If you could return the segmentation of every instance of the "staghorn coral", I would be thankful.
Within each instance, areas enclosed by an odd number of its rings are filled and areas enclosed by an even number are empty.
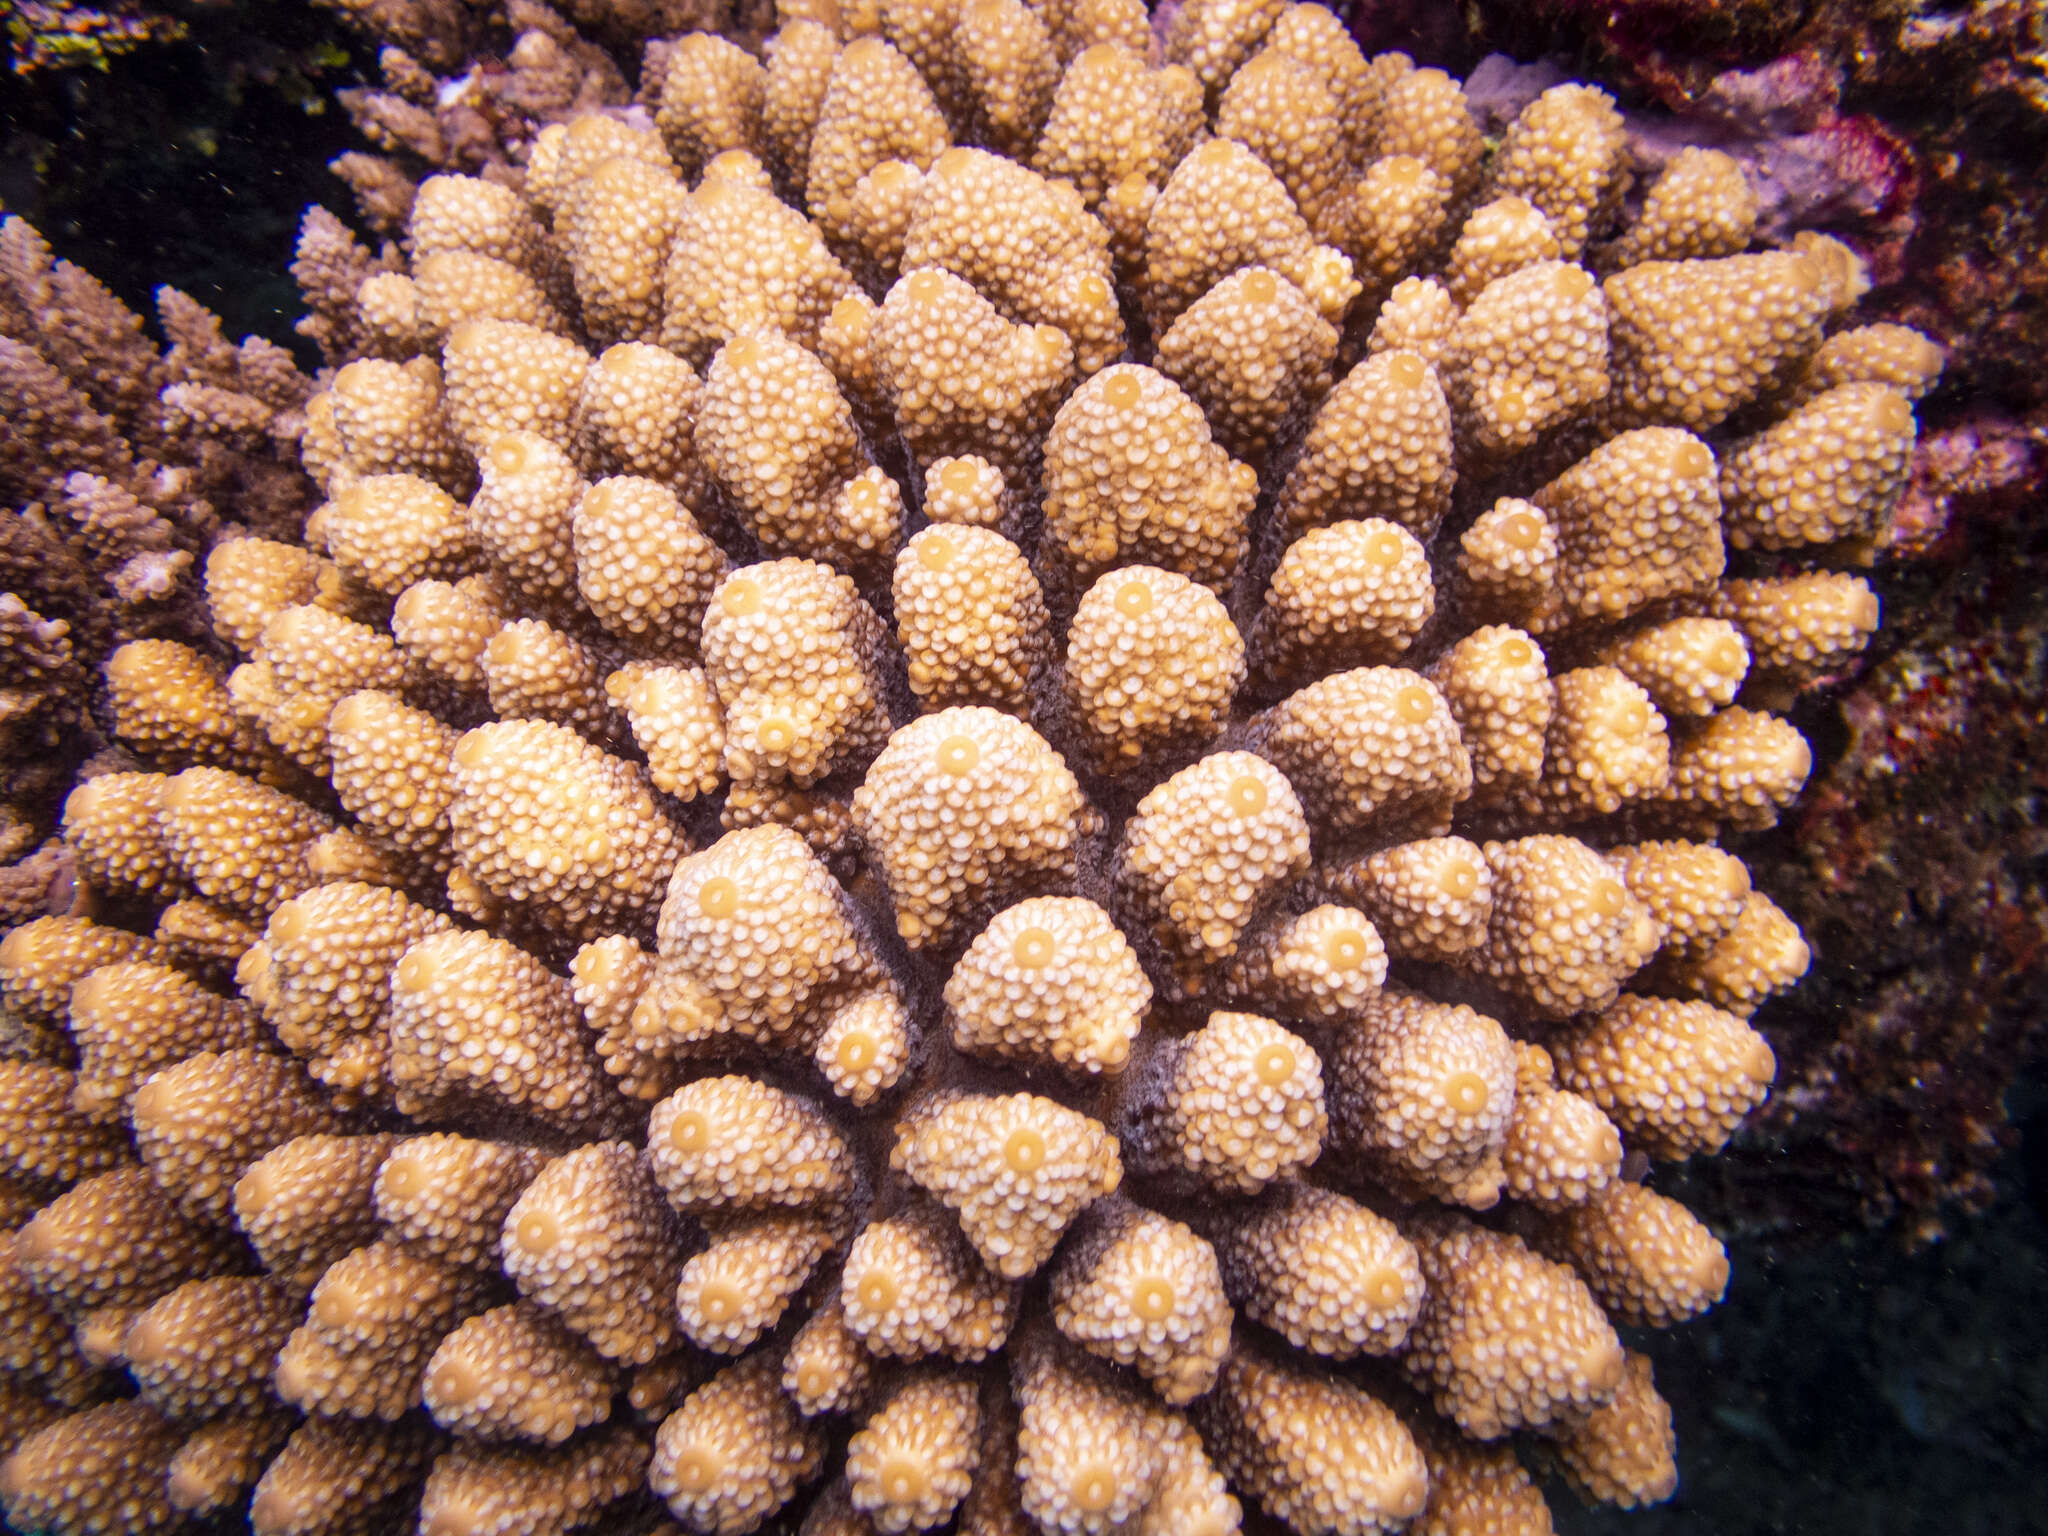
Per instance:
[[[353,107],[393,151],[486,172],[418,186],[401,250],[375,259],[314,221],[300,262],[332,369],[295,430],[328,502],[300,543],[241,537],[208,565],[214,631],[110,669],[131,749],[74,807],[79,877],[117,928],[38,929],[0,965],[44,1086],[13,1135],[31,1203],[78,1176],[163,1182],[193,1220],[145,1284],[77,1282],[9,1371],[39,1394],[88,1379],[66,1352],[177,1285],[318,1287],[284,1395],[353,1414],[423,1406],[466,1441],[445,1454],[415,1419],[199,1443],[175,1501],[210,1508],[256,1480],[255,1528],[292,1531],[389,1514],[428,1467],[428,1529],[571,1527],[646,1486],[694,1529],[751,1530],[803,1496],[834,1433],[858,1432],[843,1492],[818,1499],[814,1525],[1131,1528],[1150,1536],[1236,1529],[1234,1488],[1299,1529],[1377,1528],[1535,1497],[1510,1464],[1406,1429],[1348,1379],[1231,1326],[1230,1304],[1309,1357],[1386,1353],[1471,1434],[1548,1424],[1581,1484],[1656,1497],[1659,1415],[1606,1325],[1702,1305],[1712,1255],[1621,1168],[1716,1147],[1768,1087],[1768,1050],[1740,1014],[1797,976],[1805,940],[1726,865],[1641,839],[1747,830],[1789,805],[1811,760],[1793,725],[1761,711],[1849,660],[1876,622],[1853,578],[1811,572],[1885,519],[1930,363],[1902,337],[1818,345],[1845,292],[1823,248],[1748,255],[1720,162],[1686,162],[1630,223],[1609,106],[1583,87],[1538,99],[1491,154],[1449,75],[1359,55],[1318,8],[1196,0],[1167,21],[1159,69],[1130,6],[792,8],[766,59],[647,6],[513,15],[516,57],[459,103],[428,106],[431,62],[386,57],[388,86]],[[139,1170],[41,1104],[102,1073],[91,970],[185,966],[166,994],[221,985],[221,958],[291,1055],[177,1061],[138,1096]],[[235,362],[176,303],[175,431],[255,434],[261,356]],[[162,553],[112,442],[81,415],[63,517]],[[1844,467],[1797,541],[1779,480],[1814,457]],[[576,26],[648,48],[637,108]],[[1570,1234],[1583,1286],[1506,1233]],[[232,1213],[268,1278],[218,1276]],[[625,1366],[656,1446],[607,1415]],[[1876,423],[1836,411],[1843,390],[1888,391]],[[1437,1207],[1511,1205],[1499,1232]],[[1345,1426],[1341,1455],[1300,1427],[1319,1414]],[[505,110],[456,143],[457,111]],[[1112,1386],[1082,1349],[1139,1369]],[[511,1431],[560,1451],[467,1443]]]

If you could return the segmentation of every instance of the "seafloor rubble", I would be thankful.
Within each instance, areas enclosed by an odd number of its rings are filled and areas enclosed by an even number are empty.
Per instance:
[[[16,884],[47,908],[0,943],[10,1045],[0,1109],[11,1233],[0,1271],[10,1522],[47,1531],[149,1530],[242,1508],[256,1530],[562,1531],[590,1526],[867,1531],[1547,1531],[1531,1465],[1623,1507],[1670,1494],[1670,1411],[1619,1331],[1678,1324],[1721,1297],[1727,1257],[1658,1171],[1716,1153],[1768,1093],[1777,1063],[1749,1016],[1808,967],[1802,931],[1717,839],[1772,826],[1798,797],[1813,755],[1783,710],[1862,650],[1880,618],[1863,562],[1905,488],[1940,349],[1905,327],[1857,323],[1864,266],[1837,240],[1760,237],[1756,191],[1733,156],[1689,149],[1632,196],[1627,130],[1602,91],[1553,85],[1488,142],[1451,75],[1358,48],[1316,5],[1184,4],[1155,32],[1141,6],[974,4],[784,14],[761,54],[654,13],[579,15],[610,48],[651,34],[635,99],[569,19],[529,6],[508,79],[552,82],[542,107],[443,121],[484,98],[436,82],[427,7],[356,111],[398,151],[476,175],[362,161],[350,179],[400,242],[373,254],[331,216],[310,216],[295,266],[328,367],[310,381],[266,352],[155,355],[97,292],[92,328],[13,325],[16,372],[55,402],[5,470],[42,495],[142,498],[110,415],[204,421],[249,454],[290,441],[324,498],[305,523],[205,541],[206,635],[117,630],[100,671],[113,739],[63,804],[61,854]],[[18,285],[82,282],[10,225]],[[82,563],[132,522],[68,514]],[[22,718],[82,696],[53,670]]]

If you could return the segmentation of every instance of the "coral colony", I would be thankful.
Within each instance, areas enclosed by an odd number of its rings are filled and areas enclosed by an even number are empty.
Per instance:
[[[169,294],[162,356],[113,299],[12,221],[0,246],[1,374],[18,409],[0,469],[21,516],[8,569],[47,553],[4,608],[12,848],[91,698],[114,732],[62,803],[63,847],[6,893],[1,1500],[19,1531],[149,1532],[243,1510],[258,1536],[414,1528],[430,1536],[616,1531],[1225,1534],[1255,1515],[1305,1533],[1549,1531],[1538,1475],[1625,1507],[1673,1491],[1672,1416],[1624,1330],[1677,1325],[1722,1296],[1727,1256],[1657,1172],[1718,1149],[1771,1088],[1774,1056],[1748,1017],[1807,968],[1802,934],[1715,838],[1773,824],[1811,767],[1784,703],[1865,645],[1880,615],[1853,563],[1898,496],[1940,352],[1908,329],[1856,323],[1857,258],[1813,233],[1765,247],[1740,165],[1695,147],[1637,187],[1613,102],[1583,83],[1545,89],[1489,144],[1446,73],[1362,53],[1328,10],[1279,0],[1187,0],[1159,32],[1136,0],[883,0],[878,9],[790,5],[758,50],[621,5],[600,18],[613,48],[652,36],[636,102],[601,49],[527,2],[507,66],[446,80],[467,45],[431,6],[391,16],[383,90],[354,103],[385,149],[449,168],[414,185],[398,159],[351,157],[366,214],[404,237],[375,256],[329,215],[309,215],[296,266],[326,365],[314,379]]]

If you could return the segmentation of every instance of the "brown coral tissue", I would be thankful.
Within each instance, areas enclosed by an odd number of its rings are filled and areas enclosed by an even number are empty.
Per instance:
[[[311,380],[167,294],[168,350],[15,222],[0,241],[0,386],[8,403],[4,725],[12,764],[35,760],[83,709],[118,749],[74,789],[10,768],[10,853],[56,821],[68,865],[5,917],[0,1115],[0,1502],[17,1530],[139,1532],[244,1509],[255,1532],[1050,1532],[1546,1532],[1550,1518],[1524,1456],[1620,1507],[1671,1495],[1671,1413],[1615,1327],[1678,1325],[1721,1299],[1728,1257],[1659,1180],[1722,1149],[1773,1089],[1769,998],[1800,981],[1809,946],[1724,839],[1772,826],[1798,799],[1814,757],[1785,708],[1877,628],[1876,598],[1844,565],[1890,517],[1915,447],[1914,399],[1885,348],[1823,350],[1854,308],[1843,247],[1753,247],[1738,170],[1633,202],[1619,114],[1594,86],[1544,92],[1491,147],[1451,75],[1362,52],[1318,5],[1184,0],[1155,41],[1137,4],[990,0],[788,5],[765,37],[677,0],[513,6],[511,63],[451,85],[475,19],[454,4],[348,6],[385,44],[385,88],[349,102],[384,157],[348,166],[385,250],[309,214],[295,267],[327,366]],[[645,44],[637,101],[611,60]]]

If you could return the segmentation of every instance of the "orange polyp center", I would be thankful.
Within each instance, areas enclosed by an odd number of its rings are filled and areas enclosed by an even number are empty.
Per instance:
[[[131,1362],[146,1368],[156,1363],[167,1351],[168,1344],[164,1330],[155,1317],[145,1316],[128,1329],[125,1341],[125,1353]],[[104,1321],[91,1325],[96,1328],[106,1326]]]
[[[521,1246],[531,1252],[540,1253],[552,1248],[561,1236],[559,1224],[551,1213],[537,1211],[526,1214],[519,1222],[516,1231]]]
[[[1132,1310],[1141,1319],[1150,1322],[1162,1321],[1173,1312],[1175,1300],[1174,1290],[1170,1283],[1159,1277],[1149,1277],[1139,1281],[1132,1291]]]
[[[480,729],[465,734],[458,743],[453,754],[453,761],[457,767],[467,770],[476,770],[484,764],[488,755],[488,740]]]
[[[669,1139],[673,1148],[679,1152],[693,1153],[706,1149],[710,1139],[710,1125],[706,1116],[696,1110],[686,1110],[677,1114],[670,1122]]]
[[[433,1368],[433,1386],[436,1397],[445,1402],[456,1403],[468,1402],[476,1396],[481,1384],[480,1378],[468,1362],[456,1355],[444,1355]]]
[[[1401,191],[1412,189],[1420,182],[1427,167],[1418,159],[1412,156],[1396,155],[1388,157],[1381,163],[1380,172],[1385,184],[1392,190]]]
[[[527,443],[522,439],[511,434],[504,434],[495,440],[487,452],[492,468],[500,474],[517,475],[528,467],[529,451]]]
[[[964,735],[957,735],[946,738],[939,744],[936,754],[936,764],[940,771],[950,776],[961,776],[971,771],[979,762],[979,750],[973,739]]]
[[[954,147],[940,155],[934,169],[938,174],[949,176],[962,174],[971,169],[975,160],[975,155],[972,150],[962,147]]]
[[[1100,309],[1109,306],[1112,297],[1110,288],[1100,277],[1089,276],[1082,279],[1077,288],[1077,295],[1083,306]]]
[[[1353,929],[1338,929],[1325,936],[1323,948],[1325,959],[1332,969],[1340,971],[1355,970],[1365,963],[1369,948],[1362,934]]]
[[[840,1068],[850,1072],[861,1072],[868,1068],[875,1060],[877,1053],[875,1041],[867,1034],[860,1032],[850,1032],[841,1038],[837,1045],[836,1058]]]
[[[1026,1126],[1012,1132],[1003,1147],[1003,1160],[1008,1170],[1021,1174],[1033,1173],[1043,1165],[1046,1157],[1046,1149],[1043,1137],[1036,1131]]]
[[[893,1306],[898,1296],[898,1289],[892,1278],[882,1272],[870,1272],[857,1283],[857,1294],[862,1304],[869,1312],[882,1312]]]
[[[795,726],[788,720],[778,717],[770,717],[759,724],[755,733],[757,745],[765,752],[778,754],[787,752],[795,744],[796,734]]]
[[[386,1161],[380,1172],[380,1186],[394,1197],[401,1200],[410,1199],[424,1187],[426,1181],[424,1172],[415,1159],[395,1157]]]
[[[1114,598],[1114,605],[1119,612],[1128,617],[1137,618],[1149,613],[1154,605],[1153,596],[1149,587],[1143,581],[1130,581],[1120,587]]]
[[[729,367],[742,370],[753,368],[762,360],[765,350],[763,343],[757,338],[749,336],[739,338],[729,343],[724,350],[724,358]]]
[[[1406,1298],[1407,1288],[1398,1272],[1388,1269],[1380,1269],[1365,1279],[1361,1289],[1366,1298],[1375,1308],[1383,1310],[1397,1306]]]
[[[1529,666],[1535,659],[1534,647],[1527,641],[1517,638],[1512,638],[1503,642],[1500,651],[1500,660],[1509,668],[1520,669]]]
[[[823,1370],[815,1366],[806,1366],[799,1372],[799,1385],[802,1392],[806,1397],[814,1399],[822,1394],[828,1384],[827,1378]]]
[[[1901,434],[1912,428],[1914,420],[1912,408],[1903,396],[1887,390],[1878,400],[1872,412],[1873,421],[1883,431],[1893,434]]]
[[[916,1462],[900,1457],[887,1461],[880,1471],[878,1481],[885,1498],[889,1503],[900,1505],[913,1503],[923,1498],[929,1485],[924,1469]]]
[[[1688,478],[1700,478],[1713,474],[1714,460],[1711,452],[1706,445],[1695,440],[1689,439],[1676,447],[1671,458],[1672,469],[1679,475]]]
[[[1725,674],[1732,674],[1745,670],[1747,665],[1747,654],[1740,641],[1733,636],[1725,636],[1715,647],[1713,663],[1716,669]]]
[[[1395,697],[1395,709],[1401,718],[1411,723],[1419,724],[1428,720],[1433,712],[1432,701],[1428,690],[1416,683],[1401,688]]]
[[[1444,893],[1456,899],[1471,897],[1478,883],[1478,872],[1468,860],[1459,859],[1445,864],[1439,875],[1439,886]]]
[[[729,1282],[717,1281],[706,1285],[699,1294],[698,1307],[704,1317],[713,1324],[721,1324],[737,1316],[741,1312],[742,1298],[738,1288]]]
[[[943,534],[933,532],[921,535],[917,542],[919,563],[926,569],[936,572],[945,570],[955,563],[958,553],[955,545]]]
[[[1584,297],[1593,287],[1593,278],[1584,269],[1576,266],[1565,266],[1558,270],[1553,281],[1554,291],[1561,300],[1574,302]]]
[[[1380,568],[1391,567],[1399,561],[1402,553],[1402,542],[1392,531],[1381,531],[1373,534],[1367,541],[1365,553],[1369,562]]]
[[[980,485],[980,473],[976,465],[964,459],[956,459],[945,466],[939,473],[940,484],[946,491],[959,496],[972,495]]]
[[[905,280],[905,293],[908,298],[919,303],[930,303],[937,300],[944,288],[943,280],[936,271],[920,270]]]
[[[1120,410],[1134,408],[1142,397],[1142,387],[1136,376],[1130,373],[1118,373],[1104,382],[1101,396],[1109,406]]]
[[[345,1328],[355,1320],[363,1302],[353,1288],[345,1284],[330,1282],[322,1287],[314,1309],[319,1322],[330,1328]]]
[[[719,594],[719,604],[722,611],[733,618],[750,616],[760,611],[764,599],[758,583],[746,578],[735,578],[726,582]]]
[[[685,1492],[695,1494],[708,1492],[724,1470],[721,1460],[703,1448],[693,1446],[681,1452],[674,1462],[674,1477],[677,1486]]]
[[[1852,623],[1862,630],[1876,630],[1880,621],[1880,604],[1875,592],[1867,588],[1858,590],[1852,597],[1848,609],[1848,615]]]
[[[402,958],[393,973],[393,983],[396,988],[409,992],[416,993],[424,990],[432,984],[437,968],[430,956],[414,952]]]
[[[1427,365],[1421,357],[1411,352],[1398,351],[1388,354],[1386,365],[1386,376],[1393,385],[1405,390],[1413,390],[1423,386],[1427,375]]]
[[[700,888],[698,899],[700,911],[704,916],[716,920],[728,919],[736,913],[739,903],[739,893],[736,883],[728,877],[717,876],[705,881]]]
[[[1278,284],[1273,274],[1264,270],[1254,270],[1245,276],[1241,291],[1248,302],[1262,306],[1274,303],[1278,293]]]
[[[1051,963],[1056,953],[1056,945],[1053,935],[1041,928],[1024,929],[1016,937],[1012,945],[1013,958],[1019,966],[1029,969],[1040,969]]]
[[[1544,525],[1542,519],[1529,511],[1518,511],[1507,516],[1500,524],[1500,531],[1503,541],[1516,548],[1524,550],[1534,549],[1540,542]]]
[[[1260,1049],[1253,1060],[1254,1073],[1261,1083],[1268,1086],[1277,1086],[1287,1081],[1295,1071],[1297,1063],[1294,1051],[1284,1043],[1275,1042]]]
[[[1226,791],[1225,799],[1228,805],[1239,815],[1251,815],[1263,811],[1268,801],[1266,786],[1256,777],[1247,773],[1232,780]]]
[[[1117,1481],[1111,1469],[1097,1465],[1083,1467],[1076,1472],[1070,1485],[1071,1500],[1085,1513],[1096,1514],[1108,1509],[1115,1499],[1117,1491]]]
[[[1623,909],[1625,900],[1625,889],[1619,881],[1608,878],[1597,881],[1591,892],[1591,903],[1596,913],[1602,917],[1611,918],[1619,916]]]
[[[1488,1096],[1485,1082],[1476,1072],[1464,1071],[1452,1074],[1443,1081],[1442,1091],[1445,1102],[1455,1111],[1464,1115],[1473,1115],[1485,1106]]]
[[[866,306],[860,299],[850,297],[841,300],[833,307],[828,324],[837,329],[849,329],[861,323],[867,312]]]

